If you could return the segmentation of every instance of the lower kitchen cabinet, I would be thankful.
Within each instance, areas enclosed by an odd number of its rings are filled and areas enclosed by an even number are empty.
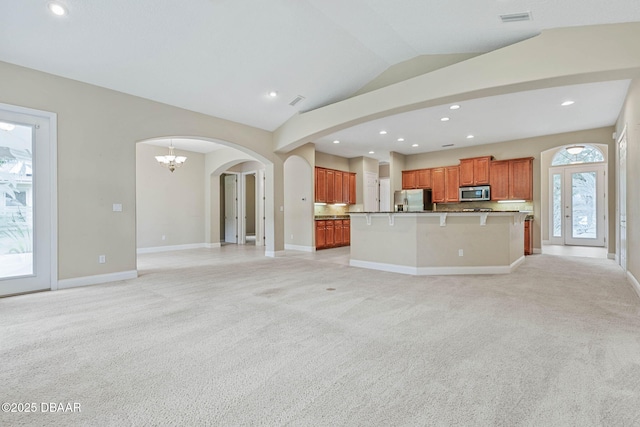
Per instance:
[[[528,219],[524,221],[524,255],[531,255],[533,252],[533,220]]]
[[[316,245],[316,249],[323,249],[350,245],[350,219],[329,219],[327,220],[315,220]]]

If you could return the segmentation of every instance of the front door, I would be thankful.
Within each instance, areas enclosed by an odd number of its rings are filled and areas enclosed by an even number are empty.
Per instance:
[[[552,188],[551,194],[552,202],[552,230],[551,243],[570,245],[591,246],[604,246],[605,234],[605,211],[604,182],[605,170],[603,165],[582,165],[578,166],[552,169],[550,180]]]
[[[0,105],[0,295],[9,295],[51,289],[52,283],[51,243],[52,235],[52,177],[50,157],[53,155],[49,135],[50,123],[48,118],[24,113],[10,108],[5,109]]]

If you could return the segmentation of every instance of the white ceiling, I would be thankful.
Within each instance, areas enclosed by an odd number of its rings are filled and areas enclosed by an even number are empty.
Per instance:
[[[561,1],[505,0],[394,1],[388,0],[191,0],[185,3],[166,0],[111,0],[107,1],[59,0],[69,10],[65,17],[54,17],[47,9],[48,0],[0,0],[0,48],[0,60],[273,131],[294,114],[345,99],[391,66],[423,54],[486,52],[531,37],[545,29],[580,25],[640,21],[640,2],[636,0],[565,0]],[[514,135],[523,126],[496,113],[490,118],[461,111],[459,116],[483,124],[475,143]],[[518,106],[507,108],[514,118],[530,117],[551,107],[544,103],[563,94],[554,89],[550,93],[521,95]],[[591,128],[610,123],[619,99],[606,98],[607,112],[603,106],[598,124],[585,119],[573,125]],[[525,11],[532,12],[533,21],[503,24],[498,15]],[[483,112],[487,105],[500,104],[506,100],[492,99],[465,104],[465,111]],[[587,102],[597,103],[607,88],[596,86],[583,88]],[[437,109],[412,113],[426,123],[440,113]],[[412,118],[397,116],[397,126],[390,118],[384,123],[391,129],[398,129]],[[413,136],[423,124],[419,122],[401,130]],[[549,133],[558,132],[557,121],[545,122]],[[295,107],[288,105],[298,94],[306,98]],[[271,99],[267,94],[273,89],[279,96]],[[502,132],[494,135],[487,132],[492,129]],[[429,144],[423,134],[420,143]]]

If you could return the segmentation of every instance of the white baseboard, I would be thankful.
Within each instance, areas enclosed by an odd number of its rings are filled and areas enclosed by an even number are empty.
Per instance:
[[[608,253],[607,256],[608,259],[616,260],[617,259],[617,255],[614,253]]]
[[[542,253],[542,249],[540,248],[533,248],[533,253],[536,254],[540,254]]]
[[[205,247],[209,249],[219,248],[221,247],[221,243],[217,242],[218,243],[207,243],[206,242]]]
[[[631,272],[627,271],[627,277],[628,279],[631,283],[634,289],[640,298],[640,284],[636,278],[635,278]]]
[[[138,277],[137,270],[133,270],[129,271],[125,271],[121,272],[98,275],[81,277],[68,279],[58,280],[57,285],[57,289],[64,289],[97,284],[133,279]]]
[[[307,246],[295,245],[289,244],[285,244],[285,250],[293,250],[307,252],[313,252],[315,251],[315,247]]]
[[[381,263],[351,259],[349,263],[350,266],[411,275],[452,275],[507,274],[513,272],[525,259],[524,255],[514,262],[509,266],[462,266],[440,267],[418,267]]]
[[[155,247],[139,248],[137,250],[137,254],[143,254],[164,252],[171,251],[194,249],[206,248],[208,247],[206,243],[197,243],[195,244],[172,245]],[[220,244],[218,242],[217,247],[220,247]],[[216,245],[215,244],[210,245]]]
[[[285,251],[270,251],[266,250],[265,252],[265,256],[270,257],[274,257],[283,256],[285,255]]]

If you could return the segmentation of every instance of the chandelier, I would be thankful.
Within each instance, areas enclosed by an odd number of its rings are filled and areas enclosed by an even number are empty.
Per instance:
[[[172,172],[177,168],[182,166],[182,164],[188,159],[184,156],[176,156],[174,153],[174,148],[171,140],[169,148],[169,154],[161,156],[155,156],[155,158],[161,166],[168,168]]]

